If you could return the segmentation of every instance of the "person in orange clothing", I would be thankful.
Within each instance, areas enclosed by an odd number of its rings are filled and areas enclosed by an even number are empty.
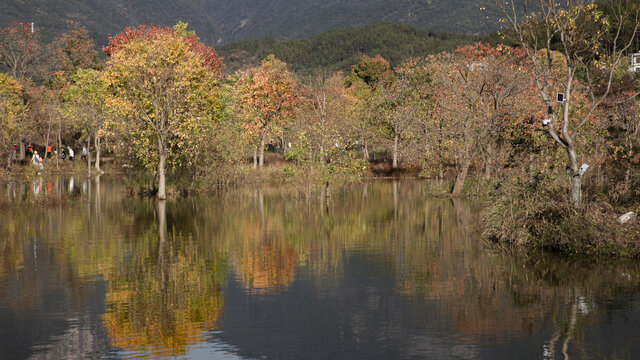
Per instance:
[[[46,155],[44,159],[44,165],[46,165],[47,158],[48,159],[52,158],[52,145],[53,144],[49,143],[46,148]]]

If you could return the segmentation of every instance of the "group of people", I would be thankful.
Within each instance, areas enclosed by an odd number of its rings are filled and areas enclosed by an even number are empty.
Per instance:
[[[46,158],[53,158],[54,155],[58,156],[57,151],[53,151],[51,142],[46,148],[46,157],[43,159],[38,153],[38,151],[34,151],[33,146],[30,144],[26,146],[26,150],[25,152],[27,156],[31,156],[31,161],[33,165],[37,166],[42,169],[46,163]],[[64,161],[65,160],[73,161],[75,157],[75,151],[70,147],[65,148],[63,146],[60,151],[60,159]],[[88,153],[86,147],[83,147],[82,152],[81,159],[86,159]],[[16,154],[18,150],[18,146],[14,144],[14,154],[13,158],[16,159]]]
[[[65,160],[73,161],[75,157],[75,151],[70,147],[61,147],[59,155],[57,151],[54,151],[51,142],[46,147],[46,156],[42,157],[34,148],[31,144],[26,145],[25,150],[25,158],[31,158],[31,163],[39,168],[43,168],[46,164],[47,159],[51,159],[55,156],[60,156],[59,158],[64,161]],[[13,146],[13,155],[12,157],[14,161],[18,160],[19,145],[15,144]],[[83,146],[81,155],[81,159],[85,160],[88,155],[88,151],[86,147]]]

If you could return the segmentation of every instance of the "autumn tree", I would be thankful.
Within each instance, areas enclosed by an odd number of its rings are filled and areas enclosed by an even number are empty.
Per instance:
[[[0,157],[7,157],[7,166],[11,164],[12,148],[13,146],[21,136],[22,128],[25,112],[25,107],[22,100],[22,85],[14,78],[5,74],[0,73]]]
[[[70,77],[79,69],[100,69],[102,66],[102,62],[99,58],[96,49],[94,41],[90,38],[87,30],[76,22],[71,20],[67,20],[67,25],[68,31],[60,36],[54,39],[51,47],[51,51],[56,67]]]
[[[11,26],[0,29],[0,65],[6,66],[13,78],[22,80],[25,79],[31,79],[40,80],[46,71],[46,68],[44,59],[46,54],[44,44],[40,42],[40,37],[38,32],[32,33],[30,24],[15,22]]]
[[[360,144],[362,148],[364,160],[369,160],[369,141],[391,133],[393,138],[394,125],[389,123],[392,107],[385,97],[385,90],[389,90],[396,78],[387,60],[379,55],[372,57],[364,55],[356,65],[352,66],[352,70],[345,80],[345,85],[348,89],[351,102],[351,111],[350,115],[359,121]]]
[[[66,125],[58,115],[60,109],[61,97],[60,99],[61,88],[57,86],[46,86],[42,85],[28,88],[26,92],[28,114],[24,125],[28,130],[25,140],[30,141],[38,141],[47,145],[52,141],[58,144],[58,148],[60,148],[62,133]],[[48,160],[48,155],[46,151],[41,155],[46,165]],[[66,85],[58,84],[64,87]]]
[[[270,55],[262,61],[261,66],[239,73],[235,88],[235,94],[237,102],[237,107],[245,123],[246,133],[252,140],[254,148],[254,168],[258,166],[262,167],[264,163],[264,148],[268,136],[273,134],[289,120],[293,118],[298,101],[298,84],[292,73],[288,71],[285,63],[277,59],[274,55]]]
[[[88,176],[91,176],[91,144],[93,140],[96,151],[95,168],[100,172],[101,144],[101,137],[104,131],[104,127],[106,123],[110,118],[109,110],[107,101],[109,97],[106,83],[101,72],[93,69],[80,69],[73,75],[72,79],[73,83],[66,89],[64,96],[64,105],[62,109],[63,115],[70,120],[70,122],[74,128],[79,130],[86,141]]]
[[[615,69],[626,60],[626,53],[632,45],[640,24],[638,20],[638,7],[631,6],[632,0],[617,0],[607,3],[609,17],[595,4],[585,0],[565,0],[561,1],[539,0],[539,12],[530,12],[525,8],[526,17],[520,18],[521,13],[514,1],[496,2],[503,12],[508,26],[513,32],[516,40],[525,52],[533,69],[532,78],[535,82],[541,99],[540,106],[548,115],[547,135],[566,153],[571,184],[570,199],[573,205],[582,204],[582,178],[585,168],[581,170],[580,153],[580,142],[585,127],[591,121],[596,110],[610,94],[613,84]],[[562,55],[563,68],[559,72],[551,50],[555,46]],[[586,94],[584,111],[576,111],[576,107],[581,105],[575,99],[582,93]],[[564,97],[563,102],[556,104],[556,93],[562,93]],[[624,31],[626,24],[632,24],[630,29]]]
[[[436,97],[438,104],[438,116],[442,116],[448,127],[447,137],[456,155],[457,173],[452,192],[453,196],[460,195],[470,167],[474,159],[481,154],[485,154],[485,175],[490,178],[498,149],[499,139],[506,130],[506,120],[518,121],[527,114],[518,108],[519,102],[531,100],[523,96],[527,88],[526,71],[522,65],[522,57],[516,49],[502,46],[492,47],[488,45],[477,44],[460,48],[453,53],[444,53],[431,58],[431,71],[438,90]]]
[[[442,182],[444,178],[444,172],[445,164],[449,162],[445,134],[449,131],[445,130],[446,124],[436,113],[437,105],[435,95],[438,90],[431,73],[432,69],[427,58],[410,58],[403,61],[396,69],[397,76],[402,87],[402,95],[404,100],[397,111],[404,116],[403,121],[407,149],[411,156],[419,162],[423,169],[423,175],[428,176],[434,175]]]
[[[360,179],[363,172],[366,168],[366,163],[355,151],[358,140],[357,122],[352,118],[348,116],[348,102],[347,91],[344,87],[344,77],[340,72],[329,77],[324,74],[315,74],[308,79],[301,90],[301,105],[293,125],[297,144],[287,157],[306,172],[310,182],[318,182],[323,184],[325,193],[328,197],[328,188],[331,183],[345,183]]]
[[[157,169],[158,186],[157,199],[166,199],[166,172],[169,155],[181,154],[191,150],[183,148],[187,139],[200,129],[201,125],[216,121],[216,114],[220,106],[216,96],[222,74],[222,63],[214,49],[201,43],[195,34],[186,30],[187,24],[179,23],[173,28],[141,26],[135,29],[129,28],[120,34],[110,38],[110,44],[104,50],[110,57],[107,63],[105,79],[115,99],[110,106],[119,110],[126,109],[130,112],[119,125],[119,130],[134,156],[145,166]],[[174,166],[182,165],[174,162]]]

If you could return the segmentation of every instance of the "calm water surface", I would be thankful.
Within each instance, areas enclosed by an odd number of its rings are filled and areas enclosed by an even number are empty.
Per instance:
[[[245,189],[214,196],[161,202],[125,196],[118,180],[103,177],[99,180],[69,179],[41,179],[29,184],[7,184],[4,199],[18,205],[0,210],[0,359],[126,358],[277,359],[640,359],[640,266],[633,264],[589,264],[544,256],[516,257],[504,255],[483,244],[476,230],[479,205],[471,201],[429,197],[422,182],[369,182],[335,193],[328,201],[283,188]],[[74,199],[69,205],[24,206],[23,200],[34,197],[52,203],[62,193]]]

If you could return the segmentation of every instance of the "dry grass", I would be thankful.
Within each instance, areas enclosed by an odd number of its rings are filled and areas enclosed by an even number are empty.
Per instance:
[[[494,196],[491,203],[483,212],[482,216],[484,236],[504,248],[532,248],[552,251],[570,255],[588,255],[635,258],[640,256],[640,223],[636,221],[630,224],[620,225],[616,220],[620,214],[608,203],[601,198],[588,199],[584,205],[576,207],[571,205],[567,200],[568,196],[562,182],[546,181],[533,181],[525,183],[514,180],[503,185]]]

